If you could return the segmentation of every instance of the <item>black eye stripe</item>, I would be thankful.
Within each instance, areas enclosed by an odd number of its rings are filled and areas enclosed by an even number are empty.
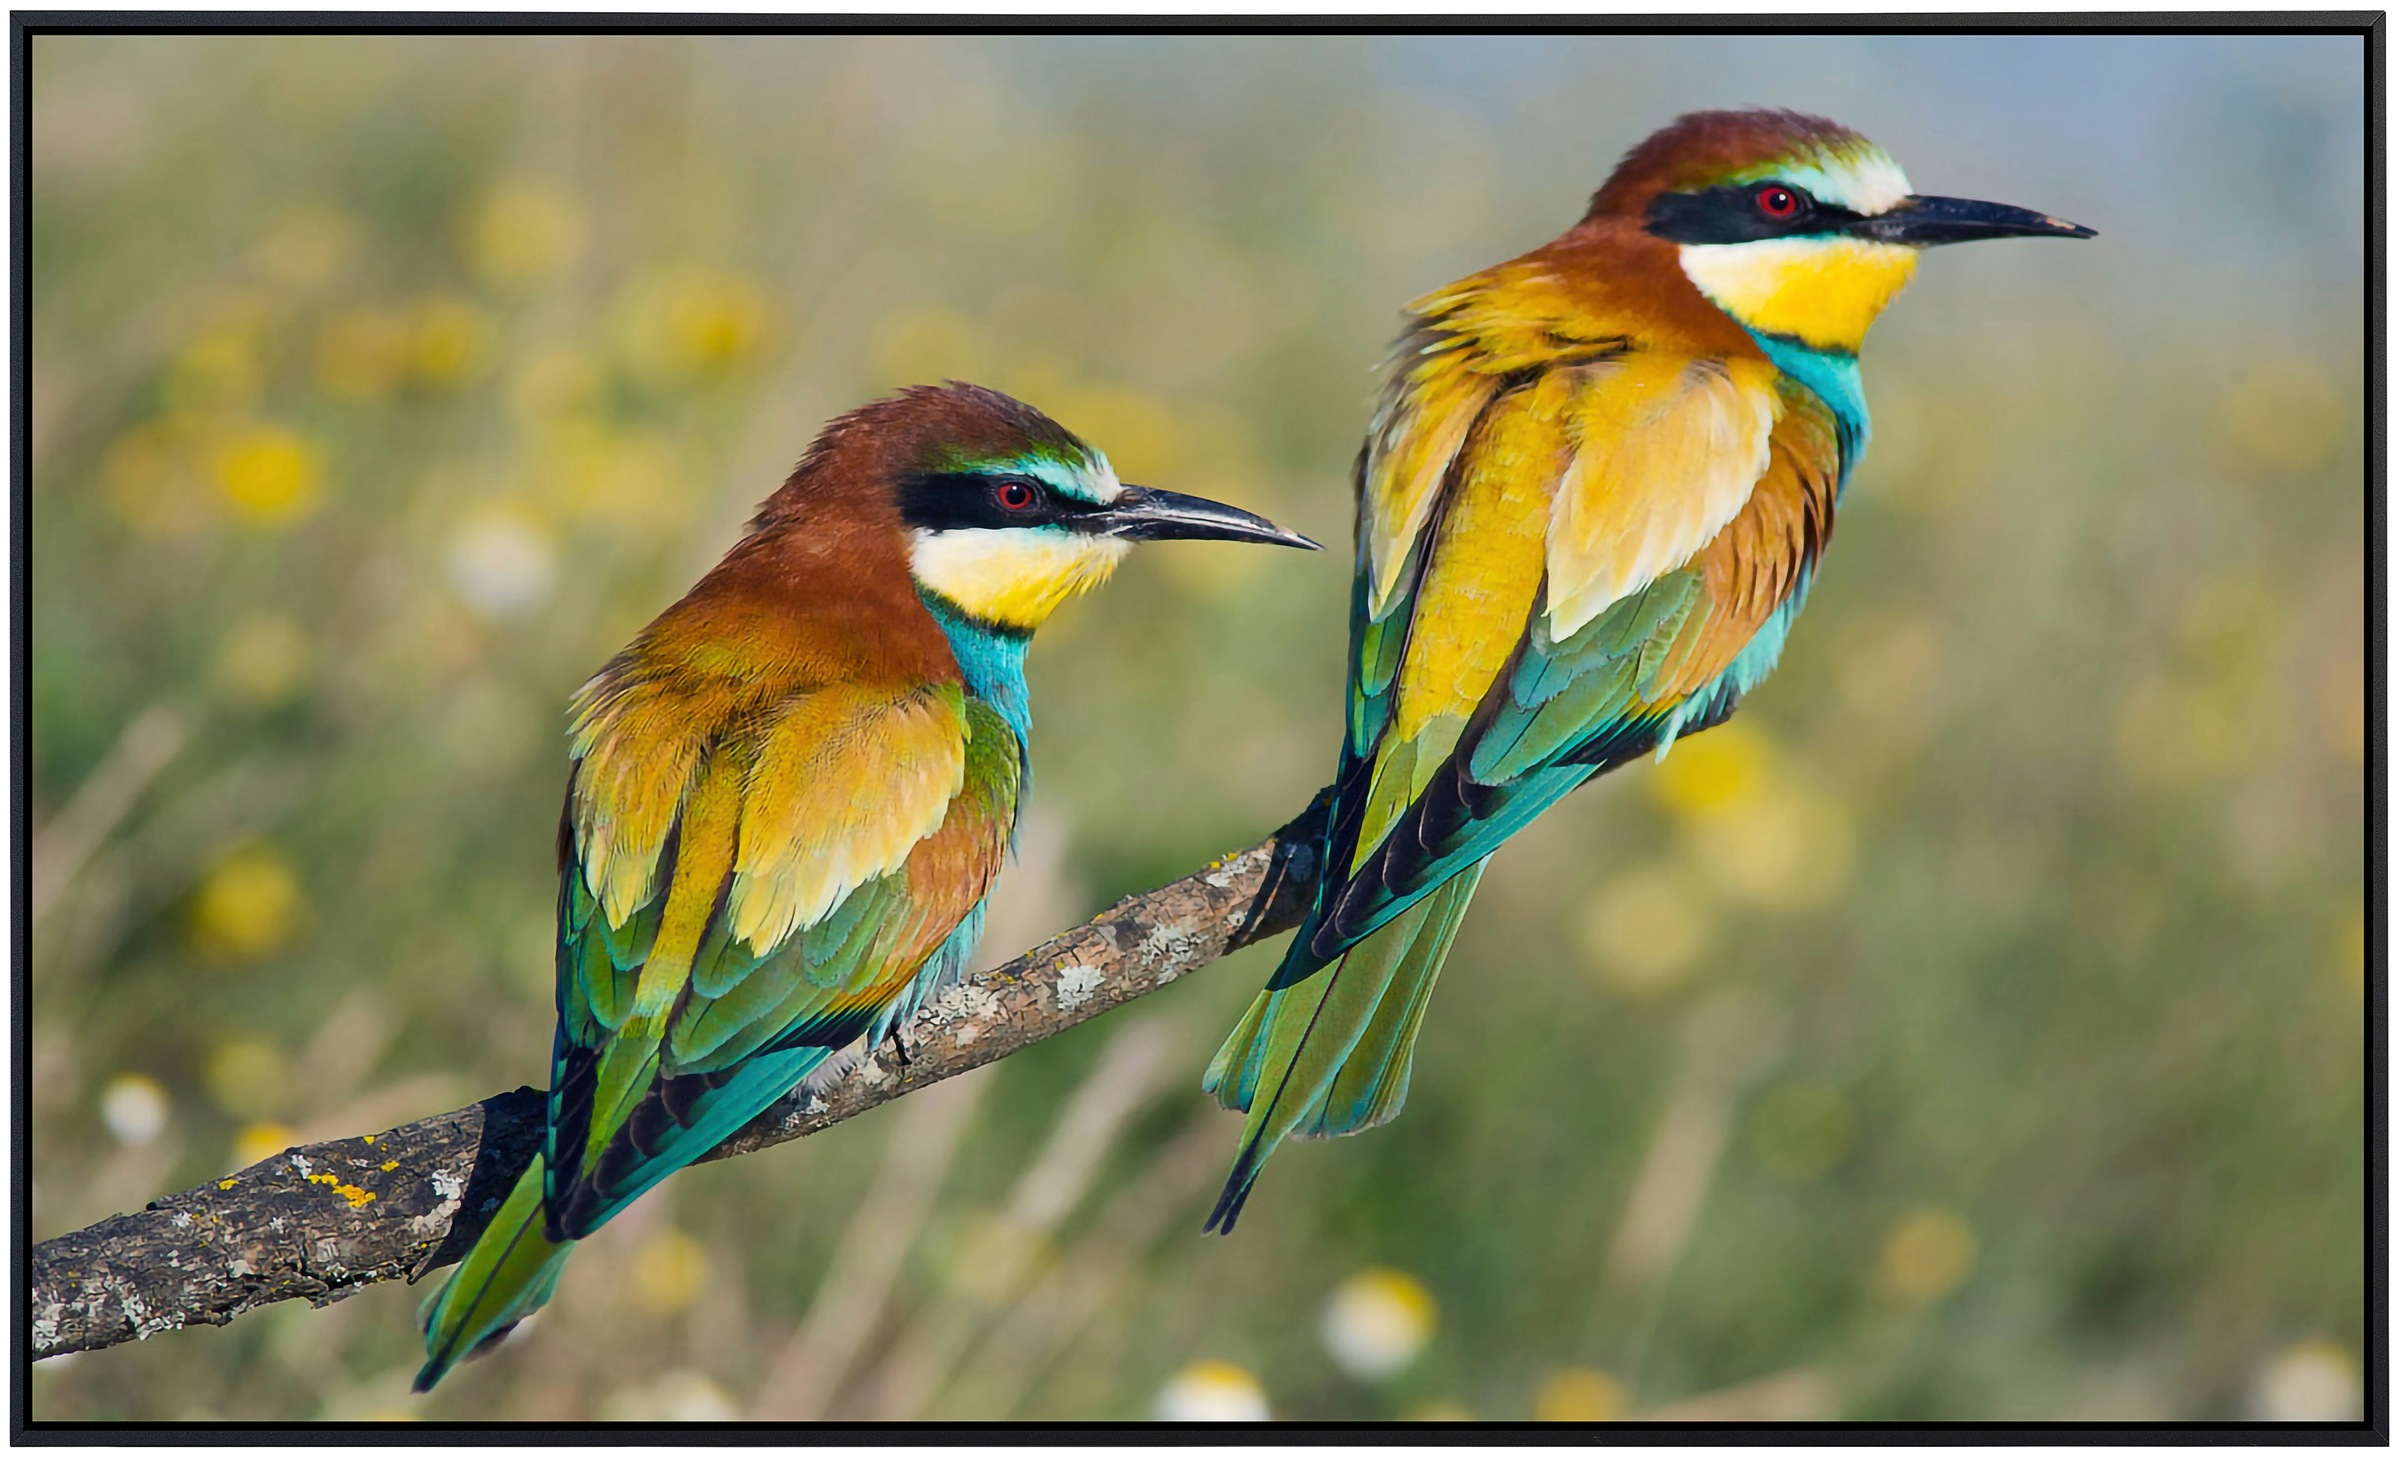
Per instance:
[[[1738,243],[1776,238],[1838,234],[1864,220],[1860,213],[1817,199],[1789,183],[1767,182],[1711,188],[1695,192],[1660,194],[1647,211],[1647,231],[1676,243]],[[1769,216],[1758,199],[1771,188],[1789,192],[1797,205],[1787,216]]]
[[[1100,507],[1060,494],[1035,477],[1015,473],[925,472],[902,478],[897,491],[903,522],[912,529],[939,531],[974,529],[1010,529],[1052,524],[1070,524]],[[1003,486],[1022,486],[1033,492],[1031,502],[1022,508],[1006,507],[1000,499]]]

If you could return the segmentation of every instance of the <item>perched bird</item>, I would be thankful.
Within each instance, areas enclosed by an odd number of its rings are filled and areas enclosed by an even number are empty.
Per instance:
[[[1198,498],[1121,484],[1104,456],[1034,409],[986,388],[958,384],[910,389],[832,421],[726,557],[583,686],[572,703],[571,770],[559,832],[557,1023],[544,1146],[446,1286],[426,1304],[421,1391],[549,1298],[568,1252],[652,1185],[702,1156],[850,1043],[874,1045],[965,970],[1022,803],[1031,725],[1024,665],[1030,635],[1063,603],[1105,582],[1134,541],[1185,538],[1316,546],[1252,514]]]
[[[1235,1164],[1208,1224],[1230,1231],[1266,1159],[1284,1138],[1345,1135],[1391,1119],[1406,1096],[1413,1044],[1436,976],[1488,858],[1517,830],[1587,779],[1723,721],[1774,666],[1828,541],[1844,483],[1869,439],[1857,350],[1927,246],[2013,236],[2091,237],[2091,230],[2015,206],[1915,195],[1889,155],[1841,125],[1786,110],[1689,114],[1632,149],[1564,236],[1413,302],[1357,467],[1358,520],[1345,731],[1317,897],[1279,968],[1215,1057],[1204,1086],[1247,1119]]]

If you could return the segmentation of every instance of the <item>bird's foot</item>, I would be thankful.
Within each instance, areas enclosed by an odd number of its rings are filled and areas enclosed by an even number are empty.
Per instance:
[[[895,1059],[904,1070],[913,1064],[912,1051],[903,1025],[896,1022],[887,1035],[887,1042]]]

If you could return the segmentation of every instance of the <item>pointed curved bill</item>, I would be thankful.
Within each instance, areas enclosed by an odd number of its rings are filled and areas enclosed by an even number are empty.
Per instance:
[[[1082,515],[1077,524],[1094,534],[1136,541],[1184,539],[1218,540],[1269,544],[1321,551],[1319,543],[1283,528],[1258,515],[1200,497],[1128,485],[1118,496],[1099,510]]]
[[[2043,237],[2088,238],[2096,236],[2096,230],[2028,209],[1997,203],[1936,196],[1910,196],[1885,212],[1864,218],[1847,228],[1852,234],[1877,241],[1922,247],[2005,237]]]

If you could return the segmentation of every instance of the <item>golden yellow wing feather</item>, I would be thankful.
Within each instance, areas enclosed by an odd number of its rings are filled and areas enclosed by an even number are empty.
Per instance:
[[[573,705],[570,740],[577,767],[571,810],[576,847],[587,889],[612,924],[622,924],[652,896],[658,861],[705,749],[727,715],[725,705],[668,681],[640,679],[603,671],[579,690]]]
[[[1642,350],[1578,369],[1583,381],[1573,404],[1574,458],[1558,491],[1549,533],[1547,609],[1551,636],[1562,641],[1611,605],[1692,558],[1740,512],[1768,464],[1769,436],[1780,411],[1776,369],[1763,360],[1685,357]]]
[[[967,729],[965,701],[958,685],[944,682],[899,692],[849,685],[820,689],[792,705],[763,737],[751,769],[727,914],[731,935],[762,951],[821,919],[862,883],[900,868],[916,845],[940,827],[965,778]]]
[[[1414,741],[1437,717],[1463,720],[1475,710],[1521,635],[1543,580],[1545,534],[1561,478],[1573,457],[1567,414],[1576,383],[1567,371],[1553,371],[1498,400],[1485,414],[1463,452],[1415,595],[1410,643],[1399,673],[1393,725],[1398,736]]]
[[[678,824],[678,857],[649,957],[641,970],[631,1011],[634,1019],[663,1017],[683,989],[716,907],[717,895],[733,865],[737,833],[744,812],[741,756],[723,745],[707,755]]]
[[[1539,259],[1522,259],[1476,275],[1414,301],[1408,309],[1415,326],[1400,340],[1391,362],[1389,384],[1370,429],[1362,477],[1361,548],[1369,565],[1369,614],[1378,620],[1388,613],[1410,550],[1431,515],[1456,458],[1487,406],[1526,373],[1604,358],[1626,345],[1625,337],[1596,320],[1574,295],[1574,285]]]
[[[1423,528],[1453,462],[1473,426],[1500,388],[1500,378],[1475,372],[1455,358],[1435,355],[1399,372],[1371,429],[1361,505],[1362,551],[1371,570],[1370,611],[1379,618],[1389,606],[1410,547]]]

